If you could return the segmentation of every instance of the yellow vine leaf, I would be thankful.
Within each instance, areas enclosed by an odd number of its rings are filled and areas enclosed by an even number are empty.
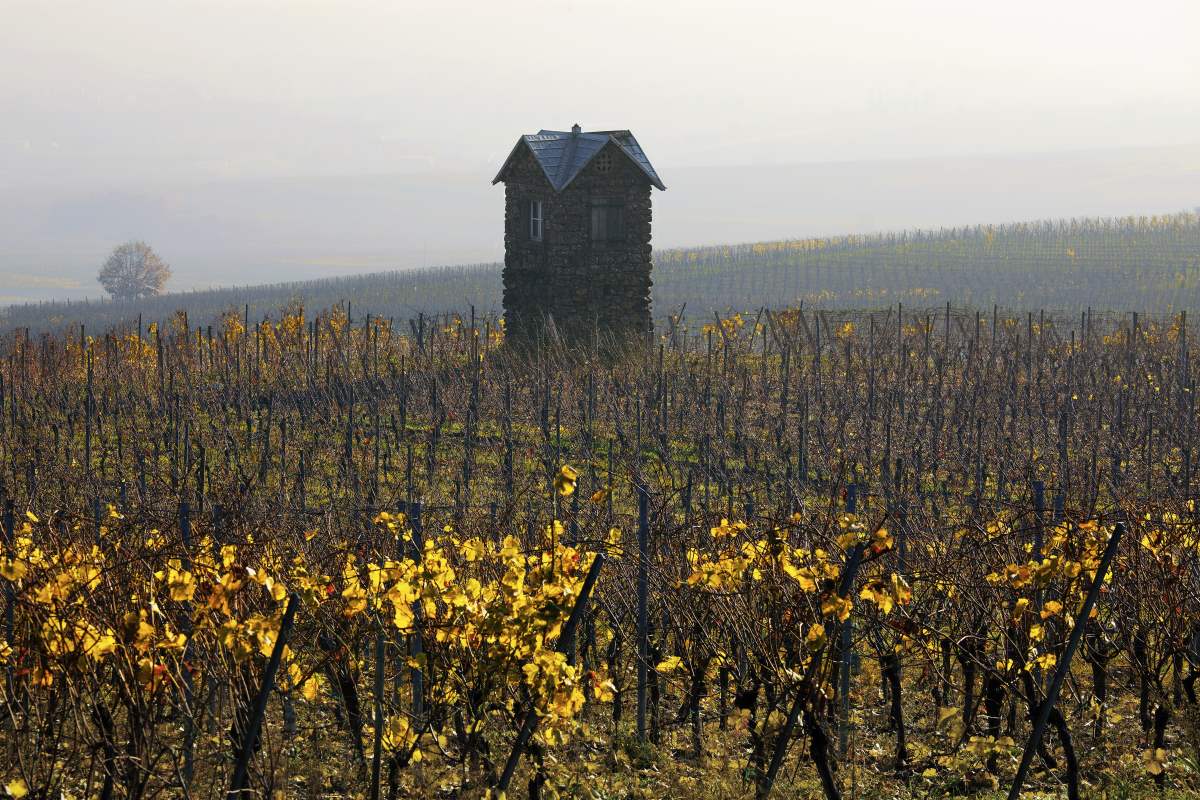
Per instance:
[[[555,477],[553,483],[555,489],[561,496],[570,496],[575,490],[578,473],[575,469],[568,465],[563,465],[558,473]]]
[[[678,656],[671,656],[656,665],[655,670],[660,673],[674,672],[680,668],[682,664],[681,658]]]
[[[821,612],[825,615],[835,615],[838,620],[842,622],[849,618],[853,605],[851,600],[830,594],[821,601]]]
[[[870,601],[875,604],[884,615],[888,615],[894,606],[894,599],[881,582],[875,581],[864,586],[860,593],[861,598]]]
[[[1049,600],[1044,603],[1042,611],[1040,613],[1041,619],[1047,619],[1062,612],[1063,607],[1061,602],[1054,600]]]
[[[1142,756],[1146,770],[1152,775],[1156,776],[1163,773],[1165,769],[1167,760],[1167,751],[1163,748],[1154,748],[1143,751]]]
[[[806,642],[811,649],[820,649],[824,644],[826,639],[826,632],[824,626],[819,623],[814,623],[810,627],[806,636]]]
[[[0,576],[10,581],[18,581],[25,577],[28,570],[27,566],[24,562],[11,558],[4,558],[0,560]]]
[[[170,592],[171,599],[175,601],[189,601],[193,599],[196,587],[194,579],[190,572],[182,569],[179,559],[173,559],[168,563],[167,582]]]

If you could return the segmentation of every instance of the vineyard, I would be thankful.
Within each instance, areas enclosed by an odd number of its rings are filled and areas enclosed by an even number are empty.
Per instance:
[[[1173,313],[1200,305],[1200,216],[1194,213],[1111,219],[1084,219],[663,250],[654,253],[653,311],[661,321],[684,310],[694,319],[806,304],[832,309],[883,308],[900,303],[916,306],[938,305],[947,301],[982,308],[1044,308],[1073,313],[1090,308],[1138,310]],[[39,303],[0,308],[0,331],[16,327],[58,331],[82,324],[92,331],[166,318],[185,310],[194,324],[211,324],[234,307],[255,320],[291,304],[319,310],[347,301],[354,313],[398,321],[475,309],[481,314],[498,312],[501,304],[501,264],[484,264],[389,272],[314,281],[185,292],[132,302]]]
[[[295,309],[255,323],[241,310],[200,326],[181,315],[104,331],[7,335],[0,344],[0,586],[3,587],[0,785],[10,798],[1192,797],[1200,790],[1200,526],[1194,327],[1177,301],[1195,296],[1197,218],[1094,228],[982,230],[926,239],[736,249],[659,255],[662,291],[684,270],[713,269],[714,283],[754,264],[759,280],[798,258],[834,293],[824,311],[810,305],[750,314],[669,318],[651,345],[570,350],[551,338],[527,348],[509,342],[491,317],[422,316],[410,326],[341,306],[315,317]],[[1012,314],[946,306],[914,311],[891,291],[864,298],[837,286],[870,286],[864,251],[903,249],[950,272],[958,249],[1061,239],[1079,244],[1069,259],[1097,262],[1083,241],[1118,254],[1129,236],[1183,242],[1191,238],[1189,273],[1173,255],[1140,262],[1162,269],[1128,290],[1164,314]],[[1118,291],[1124,256],[1105,274],[1038,275],[1037,261],[1007,271],[964,256],[973,266],[953,273],[993,300],[983,279],[1055,283],[1048,297],[1076,297],[1087,280],[1099,301]],[[765,282],[777,297],[803,294],[803,286]],[[838,310],[838,304],[881,305],[879,312]],[[722,287],[731,306],[754,299]]]

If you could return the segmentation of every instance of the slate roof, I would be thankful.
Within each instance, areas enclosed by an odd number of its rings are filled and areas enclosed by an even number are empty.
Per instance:
[[[516,144],[493,181],[493,185],[502,180],[505,169],[523,145],[528,148],[542,168],[555,191],[563,191],[606,144],[612,142],[632,160],[647,176],[653,186],[661,190],[666,189],[641,147],[629,130],[583,132],[578,130],[560,131],[541,130],[537,134],[523,135]]]

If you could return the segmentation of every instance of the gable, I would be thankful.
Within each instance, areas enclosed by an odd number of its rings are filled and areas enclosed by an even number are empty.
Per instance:
[[[543,165],[530,149],[519,142],[505,162],[502,172],[505,181],[511,179],[522,183],[531,181],[538,184],[539,190],[546,189],[553,192],[555,189],[552,180],[546,174]],[[501,179],[499,175],[494,183]]]

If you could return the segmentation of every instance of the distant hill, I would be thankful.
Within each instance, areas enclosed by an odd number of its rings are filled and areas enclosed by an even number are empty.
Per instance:
[[[0,182],[0,306],[28,300],[80,300],[101,295],[95,272],[114,245],[129,239],[147,240],[173,267],[172,291],[353,276],[371,272],[499,261],[503,254],[503,188],[489,184],[498,164],[461,165],[452,173],[308,176],[144,185],[134,187],[55,185],[27,189]],[[654,193],[654,245],[661,249],[700,245],[1087,216],[1173,212],[1200,206],[1200,145],[1042,154],[731,166],[671,165],[669,152],[654,155],[669,190]]]
[[[692,319],[732,310],[745,311],[804,303],[829,308],[888,306],[900,302],[912,308],[944,305],[1076,311],[1086,308],[1164,313],[1197,308],[1200,300],[1200,215],[1190,212],[1148,217],[1092,218],[826,238],[797,239],[735,245],[659,250],[655,255],[653,299],[655,314],[661,318],[685,308]],[[499,263],[374,273],[341,278],[248,286],[170,294],[137,303],[95,302],[51,302],[11,306],[0,313],[0,329],[23,327],[39,330],[84,324],[93,331],[138,319],[163,320],[184,309],[193,324],[208,324],[230,311],[249,314],[253,320],[276,315],[285,306],[298,304],[312,310],[349,302],[353,316],[369,314],[403,320],[422,314],[467,313],[473,307],[478,315],[499,313],[501,294]]]

